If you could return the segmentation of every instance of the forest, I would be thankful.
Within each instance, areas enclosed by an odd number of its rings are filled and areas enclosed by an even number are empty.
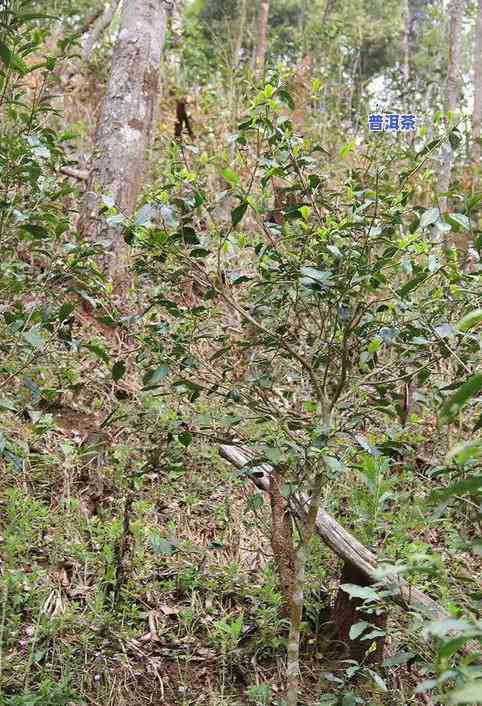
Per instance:
[[[482,0],[8,0],[0,0],[0,706],[451,706],[482,702]]]

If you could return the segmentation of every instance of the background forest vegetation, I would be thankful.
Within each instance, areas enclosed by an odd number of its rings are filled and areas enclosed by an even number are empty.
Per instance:
[[[0,0],[0,706],[189,706],[380,706],[482,704],[482,471],[482,200],[481,175],[482,65],[482,0],[171,0]],[[369,130],[369,115],[415,115],[416,130]]]

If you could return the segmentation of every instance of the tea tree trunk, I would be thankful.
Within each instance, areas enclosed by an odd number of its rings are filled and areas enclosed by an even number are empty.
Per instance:
[[[99,194],[111,195],[115,205],[124,215],[129,216],[133,213],[145,177],[148,153],[153,141],[158,110],[161,54],[164,42],[166,21],[164,5],[160,0],[125,0],[118,39],[114,51],[110,75],[97,129],[95,150],[79,225],[80,230],[87,238],[95,240],[102,236],[111,240],[112,244],[102,265],[119,285],[126,280],[126,258],[125,245],[120,237],[119,226],[106,228],[98,218]]]
[[[270,5],[269,0],[262,0],[259,7],[258,22],[258,36],[256,48],[255,63],[255,69],[257,78],[260,78],[264,72],[267,47],[267,34],[269,10]]]
[[[449,11],[450,22],[449,37],[448,69],[447,76],[445,108],[446,117],[450,114],[453,116],[456,111],[460,80],[460,43],[464,5],[466,0],[451,0]],[[437,188],[438,194],[443,194],[448,191],[450,184],[452,165],[452,150],[450,144],[447,140],[442,147],[442,154]],[[447,210],[447,196],[442,196],[439,201],[440,210],[443,212]]]
[[[478,5],[475,28],[474,52],[473,59],[474,83],[474,101],[472,119],[472,137],[473,141],[472,150],[472,157],[477,164],[480,161],[481,147],[477,140],[480,139],[482,116],[482,0],[478,0]]]

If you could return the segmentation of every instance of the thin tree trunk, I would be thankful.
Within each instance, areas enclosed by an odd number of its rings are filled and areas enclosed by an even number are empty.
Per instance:
[[[258,79],[263,75],[264,71],[267,46],[267,34],[269,10],[270,6],[269,0],[261,0],[259,8],[258,23],[258,37],[256,46],[255,65],[255,72]]]
[[[403,64],[402,73],[404,84],[404,91],[407,91],[407,86],[410,76],[410,34],[411,18],[409,0],[405,0],[404,5],[404,28],[402,38]]]
[[[300,651],[301,627],[304,598],[305,576],[306,562],[308,557],[311,541],[315,532],[316,524],[321,502],[321,493],[323,482],[323,473],[318,473],[314,480],[311,496],[309,502],[308,511],[305,516],[304,521],[300,523],[300,536],[299,543],[294,556],[294,582],[291,603],[290,630],[287,648],[287,687],[286,700],[287,706],[297,706],[300,677]]]
[[[380,580],[378,573],[379,565],[376,555],[366,548],[319,505],[319,497],[314,503],[304,494],[293,494],[289,500],[293,515],[308,528],[313,521],[313,526],[322,540],[347,565],[351,566],[370,584],[378,584]],[[401,577],[392,578],[388,577],[382,582],[387,588],[396,589],[390,598],[405,610],[414,610],[433,620],[447,620],[450,616],[437,602],[415,587],[410,585]],[[249,465],[249,478],[257,487],[265,492],[270,492],[273,469],[269,464],[253,467],[252,459],[257,455],[245,446],[222,445],[219,449],[220,455],[238,468],[244,468]],[[467,655],[470,651],[477,651],[478,647],[477,641],[471,641],[462,648]],[[319,510],[313,520],[313,513],[318,503]],[[456,630],[450,630],[448,634],[457,635]],[[309,503],[310,509],[307,517],[306,508]]]
[[[286,499],[282,496],[282,477],[275,469],[271,477],[270,491],[271,509],[271,543],[273,554],[279,577],[283,601],[282,610],[282,617],[290,619],[292,608],[291,602],[295,577],[295,554],[293,541],[292,522]]]
[[[233,73],[236,71],[239,65],[241,56],[241,51],[243,47],[247,12],[247,0],[240,0],[240,6],[238,16],[238,26],[234,44],[233,57]]]
[[[159,0],[124,0],[120,31],[113,55],[110,75],[97,129],[94,156],[79,221],[79,231],[89,239],[96,240],[101,236],[112,241],[102,265],[108,272],[121,290],[126,283],[126,247],[120,236],[119,226],[106,227],[97,216],[100,202],[99,194],[110,195],[116,207],[126,216],[131,216],[143,184],[149,150],[152,145],[158,112],[161,56],[165,36],[166,18],[164,4]]]
[[[109,27],[119,4],[120,0],[112,0],[112,2],[105,8],[103,12],[96,20],[86,37],[83,44],[81,52],[81,57],[83,61],[86,61],[89,57],[94,47],[105,29]]]
[[[453,116],[456,111],[460,80],[460,45],[463,14],[465,0],[451,0],[449,8],[450,25],[449,32],[448,64],[445,108],[447,122],[449,113]],[[448,140],[443,144],[437,188],[438,193],[445,193],[449,190],[452,167],[452,150]],[[439,201],[440,208],[442,212],[447,210],[447,196],[442,196]]]
[[[247,15],[247,0],[240,0],[239,6],[237,27],[232,47],[233,53],[231,60],[229,95],[229,103],[232,128],[234,131],[237,125],[239,104],[239,90],[237,85],[236,74],[240,64],[245,32]],[[231,145],[230,154],[231,159],[234,157],[235,147],[234,141]]]
[[[479,162],[481,153],[481,147],[477,140],[480,139],[481,132],[482,112],[482,0],[479,0],[475,26],[475,33],[473,63],[474,79],[474,101],[472,119],[472,159],[477,163]]]
[[[85,35],[80,52],[80,56],[78,55],[70,61],[66,69],[65,73],[60,76],[60,81],[63,86],[69,85],[74,77],[79,73],[82,63],[89,59],[93,49],[100,39],[105,30],[111,25],[114,16],[121,0],[112,0],[112,2],[106,7],[90,17],[86,22],[80,34]]]

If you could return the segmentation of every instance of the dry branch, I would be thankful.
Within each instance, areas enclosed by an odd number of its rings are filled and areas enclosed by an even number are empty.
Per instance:
[[[66,175],[81,181],[87,180],[88,176],[88,172],[85,170],[80,170],[73,167],[68,166],[64,166],[60,168],[60,172]]]
[[[377,557],[365,547],[349,532],[345,529],[328,513],[323,509],[319,509],[316,524],[316,532],[331,550],[345,562],[354,566],[365,575],[369,583],[380,583],[378,572],[379,567]],[[395,602],[406,610],[411,609],[418,610],[433,619],[445,619],[451,616],[435,601],[416,588],[412,587],[401,577],[383,579],[383,583],[388,587],[397,589],[392,598]],[[219,450],[221,456],[239,469],[249,464],[253,456],[249,449],[243,446],[222,445]],[[265,492],[269,492],[271,468],[267,463],[250,469],[249,476],[256,486]],[[299,517],[304,518],[309,501],[305,494],[296,494],[291,497],[292,511]]]

